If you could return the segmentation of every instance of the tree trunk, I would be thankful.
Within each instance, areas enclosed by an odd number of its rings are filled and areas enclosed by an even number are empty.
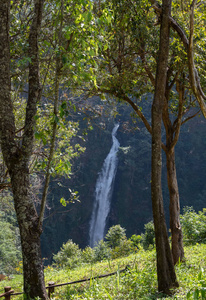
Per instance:
[[[171,288],[178,286],[171,252],[168,237],[164,213],[161,180],[162,165],[161,144],[161,132],[162,112],[164,103],[166,83],[167,68],[169,49],[169,19],[171,8],[171,0],[163,0],[161,25],[160,32],[160,46],[157,64],[154,98],[152,108],[152,185],[151,183],[153,213],[155,233],[157,260],[158,291],[169,294]]]
[[[25,299],[48,299],[45,287],[44,280],[43,266],[41,258],[40,237],[40,231],[37,230],[38,218],[30,191],[29,168],[29,163],[33,148],[33,142],[35,121],[34,116],[36,112],[36,105],[38,97],[39,85],[38,58],[38,33],[41,22],[43,0],[38,0],[34,1],[35,6],[35,10],[30,32],[30,50],[29,52],[32,62],[29,67],[29,95],[27,105],[27,114],[25,124],[24,138],[21,144],[15,140],[15,123],[10,92],[11,88],[10,75],[10,56],[9,33],[10,7],[10,0],[1,0],[0,3],[0,66],[1,64],[0,73],[0,142],[2,154],[10,175],[16,213],[21,235],[21,240],[23,260],[24,286]]]
[[[167,294],[170,294],[170,289],[176,287],[178,285],[174,268],[174,264],[170,247],[168,237],[163,205],[162,189],[161,184],[162,159],[161,158],[161,112],[160,114],[161,109],[157,106],[153,104],[152,111],[152,126],[153,130],[152,139],[152,199],[153,215],[155,231],[156,248],[157,256],[157,266],[158,286],[158,290]]]
[[[15,208],[20,231],[23,261],[24,289],[25,295],[25,299],[36,299],[38,296],[41,299],[48,299],[45,287],[44,278],[43,265],[41,257],[40,236],[41,232],[37,231],[38,217],[33,201],[30,194],[30,185],[28,167],[23,163],[21,162],[12,166],[10,172]]]
[[[180,214],[179,193],[177,179],[176,171],[175,158],[175,152],[174,148],[169,151],[166,151],[167,169],[167,176],[168,186],[170,197],[170,225],[172,241],[172,253],[174,264],[175,264],[180,260],[181,262],[184,258],[183,239],[183,237],[182,230],[180,222]]]

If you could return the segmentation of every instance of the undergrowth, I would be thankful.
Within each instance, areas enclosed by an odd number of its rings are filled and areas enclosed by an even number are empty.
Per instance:
[[[92,300],[102,299],[109,300],[124,300],[128,299],[132,300],[141,299],[149,300],[156,299],[206,299],[206,277],[204,271],[206,271],[206,245],[202,244],[185,247],[185,252],[186,262],[180,263],[176,266],[176,271],[180,287],[174,291],[170,297],[161,294],[157,292],[157,282],[155,260],[155,250],[141,250],[135,254],[122,258],[116,259],[90,264],[85,264],[73,270],[65,269],[57,269],[50,266],[45,269],[45,277],[46,283],[53,281],[56,283],[63,283],[86,278],[91,278],[103,274],[110,273],[116,271],[115,275],[109,277],[96,279],[81,283],[60,287],[56,287],[51,299],[55,300],[59,299],[63,300],[72,299],[79,300],[77,299]],[[8,281],[4,281],[0,282],[0,294],[3,293],[3,286],[11,286],[16,292],[22,290],[22,275],[15,275]],[[12,299],[18,300],[22,299],[22,296],[17,296]],[[119,272],[126,267],[126,271]]]

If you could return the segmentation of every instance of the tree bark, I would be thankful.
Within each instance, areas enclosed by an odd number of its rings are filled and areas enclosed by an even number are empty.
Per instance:
[[[172,253],[174,264],[184,259],[183,236],[182,229],[180,223],[180,209],[179,192],[177,179],[175,159],[175,146],[178,142],[182,120],[184,104],[185,91],[184,80],[176,79],[176,89],[179,95],[178,115],[173,124],[170,119],[169,110],[168,104],[170,96],[170,92],[172,87],[168,85],[168,81],[166,83],[166,89],[164,105],[162,117],[165,129],[166,135],[166,145],[164,149],[166,155],[167,167],[167,177],[168,187],[170,198],[170,225],[172,244]],[[168,80],[168,75],[166,79]]]
[[[155,84],[155,91],[152,109],[152,185],[151,183],[153,213],[155,232],[157,262],[158,290],[169,295],[171,288],[178,286],[178,284],[174,268],[174,265],[170,248],[167,231],[164,213],[161,180],[162,165],[161,146],[161,130],[162,114],[164,102],[166,86],[167,68],[169,49],[169,19],[171,8],[171,0],[163,0],[160,34],[160,42]]]
[[[176,172],[175,157],[175,152],[174,148],[169,151],[166,151],[167,171],[167,176],[168,186],[170,197],[170,226],[172,242],[172,253],[174,264],[175,264],[179,261],[185,260],[184,259],[183,238],[182,227],[181,229],[180,219],[180,215],[179,194],[178,185]]]
[[[10,172],[15,208],[20,231],[23,261],[24,289],[25,299],[35,299],[38,297],[41,299],[48,299],[45,286],[44,278],[43,265],[41,256],[40,237],[41,232],[37,230],[38,216],[32,199],[30,193],[30,186],[29,171],[28,166],[23,160],[22,162],[19,158],[19,162],[11,166]]]

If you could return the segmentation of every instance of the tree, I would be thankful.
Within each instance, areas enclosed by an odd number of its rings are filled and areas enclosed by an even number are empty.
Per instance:
[[[151,185],[152,193],[152,197],[153,215],[155,231],[155,237],[157,253],[157,264],[158,286],[159,291],[169,293],[171,288],[178,286],[177,280],[174,268],[167,232],[164,214],[163,201],[161,183],[162,160],[161,155],[161,133],[162,111],[163,110],[166,84],[167,69],[169,52],[169,39],[170,35],[169,33],[170,27],[169,22],[169,18],[171,11],[171,0],[162,0],[162,11],[160,33],[159,51],[157,63],[157,67],[155,85],[155,92],[152,107],[152,181]]]
[[[121,241],[125,239],[126,239],[126,235],[125,231],[127,231],[119,225],[115,225],[111,227],[110,227],[105,237],[106,243],[109,247],[114,248],[120,245]]]
[[[144,104],[147,100],[146,94],[154,92],[155,80],[155,72],[157,57],[159,27],[154,25],[158,25],[161,18],[162,11],[161,6],[154,1],[119,1],[114,1],[105,4],[113,13],[113,17],[111,23],[107,27],[105,35],[105,45],[99,49],[99,59],[97,59],[98,69],[95,67],[97,82],[95,88],[90,87],[90,94],[95,93],[99,94],[103,97],[107,94],[119,101],[129,104],[133,109],[137,117],[141,119],[150,134],[152,133],[152,127],[150,123],[150,118],[145,118],[144,108]],[[191,86],[188,82],[189,73],[187,53],[184,51],[188,49],[189,42],[183,31],[174,19],[170,15],[170,22],[174,30],[170,32],[171,41],[167,72],[165,96],[163,113],[164,135],[162,139],[162,148],[166,155],[168,188],[170,196],[170,225],[172,240],[172,251],[174,263],[184,259],[183,236],[180,221],[180,204],[178,184],[175,159],[175,148],[178,142],[181,128],[181,126],[199,113],[199,109],[195,110],[194,109],[196,99],[191,96]],[[184,24],[187,5],[182,5],[181,13],[178,15],[178,19]],[[153,4],[158,17],[158,21],[154,24],[154,17],[150,3]],[[173,6],[174,14],[179,10],[179,3],[174,2]],[[183,43],[178,40],[177,33],[181,36]],[[200,29],[197,35],[201,37],[203,34]],[[132,9],[128,10],[129,5]]]
[[[111,2],[114,10],[113,21],[114,27],[110,25],[108,35],[109,45],[105,43],[105,47],[101,52],[101,57],[99,61],[100,67],[100,73],[97,73],[97,85],[94,89],[94,92],[100,93],[107,93],[130,104],[137,114],[143,121],[147,129],[152,135],[152,195],[153,211],[156,241],[157,257],[158,289],[162,291],[169,293],[170,288],[178,286],[168,239],[166,223],[165,224],[161,184],[161,125],[166,89],[167,71],[169,52],[169,25],[171,6],[171,1],[163,1],[163,7],[160,20],[161,20],[159,51],[158,57],[153,61],[153,67],[155,66],[154,61],[156,60],[157,64],[156,70],[156,81],[154,80],[150,71],[144,58],[144,53],[141,53],[143,41],[141,39],[141,30],[144,30],[140,20],[142,12],[141,8],[139,12],[135,11],[136,19],[132,18],[132,14],[125,13],[126,7],[118,1]],[[148,74],[149,79],[154,83],[155,89],[154,99],[152,109],[152,127],[144,116],[141,110],[128,95],[131,93],[132,97],[136,97],[145,91],[150,92],[146,87],[143,69],[140,63],[139,56],[143,62],[143,66]],[[138,44],[134,37],[134,28],[138,28],[139,37],[137,34]],[[131,23],[131,30],[127,24]],[[122,18],[118,16],[119,10]],[[141,80],[138,85],[138,79]],[[133,76],[135,73],[136,79]],[[148,25],[146,21],[145,26]]]
[[[0,117],[1,121],[0,126],[1,150],[10,175],[16,213],[20,230],[23,259],[24,279],[24,290],[27,297],[34,298],[38,296],[43,299],[47,299],[47,295],[44,282],[43,264],[41,259],[40,240],[40,230],[37,231],[38,216],[33,202],[30,197],[29,162],[32,152],[34,136],[36,107],[40,96],[39,69],[38,52],[38,41],[42,18],[43,2],[38,0],[34,1],[34,8],[33,17],[30,29],[29,38],[29,48],[28,50],[31,61],[29,65],[29,89],[24,132],[21,146],[17,143],[15,135],[15,124],[12,101],[11,101],[10,62],[9,21],[10,17],[10,0],[4,0],[0,2],[1,41],[2,39],[1,48],[0,60],[2,67],[0,74],[0,86],[1,91],[0,102]]]
[[[131,106],[135,113],[142,121],[150,134],[152,134],[152,127],[150,124],[150,118],[146,118],[144,112],[144,104],[147,100],[145,94],[153,93],[155,86],[155,71],[157,59],[158,40],[159,30],[154,25],[153,15],[150,11],[150,3],[143,1],[138,3],[131,1],[127,2],[113,0],[110,4],[114,15],[109,28],[107,27],[109,37],[109,41],[100,52],[101,58],[97,61],[99,68],[97,75],[97,88],[94,89],[94,93],[101,93],[108,94],[117,100],[123,101]],[[184,72],[187,72],[186,67],[186,61],[179,45],[174,44],[171,48],[167,71],[165,97],[163,113],[163,117],[166,139],[165,143],[162,142],[162,147],[166,154],[167,164],[167,169],[168,187],[170,195],[170,224],[172,239],[172,250],[174,263],[176,263],[184,258],[183,239],[179,216],[180,214],[179,194],[177,180],[175,161],[175,146],[178,141],[181,125],[191,118],[185,118],[183,122],[183,117],[191,105],[189,98],[184,92],[187,88],[184,78]],[[176,57],[181,55],[182,63],[177,62]],[[132,5],[132,9],[128,11],[128,4]],[[176,92],[173,90],[176,86]]]
[[[43,265],[41,255],[40,239],[50,175],[55,173],[53,167],[57,159],[54,154],[58,142],[59,150],[67,144],[55,140],[59,127],[64,125],[61,119],[66,119],[65,103],[58,105],[60,84],[60,75],[64,77],[68,67],[63,73],[63,54],[67,51],[73,36],[66,27],[71,19],[77,26],[73,26],[73,31],[77,30],[78,25],[77,18],[81,17],[82,4],[74,3],[74,7],[71,6],[71,14],[67,6],[63,7],[64,1],[52,1],[48,15],[43,14],[44,1],[37,0],[31,1],[21,1],[20,8],[14,1],[4,0],[0,2],[0,23],[1,29],[0,62],[2,67],[0,73],[1,94],[0,99],[0,144],[4,162],[10,177],[15,209],[20,232],[23,262],[24,284],[25,299],[34,299],[38,297],[42,299],[48,299],[45,287]],[[32,193],[31,171],[39,160],[34,159],[34,143],[35,137],[41,141],[43,150],[48,155],[44,161],[44,169],[47,165],[46,184],[40,214],[33,200]],[[46,104],[41,102],[44,90],[48,98],[50,90],[50,96],[55,91],[53,107],[54,112],[52,114],[46,109],[42,109],[40,115],[47,116],[46,120],[51,119],[46,130],[36,131],[40,128],[37,121],[39,117],[39,104]],[[20,94],[19,98],[23,98],[22,93],[28,94],[26,101],[20,101],[18,109],[21,107],[23,127],[18,128],[14,107],[15,103],[13,95]],[[66,148],[66,160],[59,158],[56,170],[58,174],[62,174],[61,166],[67,175],[71,169],[69,160],[73,155],[71,149]],[[42,25],[48,34],[48,39],[44,40]],[[66,34],[62,34],[63,20]],[[51,139],[50,148],[47,144],[47,139]],[[61,131],[59,137],[65,141]],[[65,17],[63,8],[68,12]],[[57,32],[52,32],[54,27]],[[67,33],[71,39],[67,39]],[[89,14],[87,10],[85,17]],[[87,3],[83,4],[88,8]],[[18,42],[15,37],[19,37]],[[69,121],[69,126],[73,125]],[[56,9],[58,12],[56,17]]]

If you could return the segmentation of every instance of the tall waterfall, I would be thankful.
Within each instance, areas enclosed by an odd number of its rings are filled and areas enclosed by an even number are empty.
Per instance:
[[[95,244],[97,242],[104,238],[104,233],[106,224],[106,220],[110,210],[110,205],[112,193],[113,185],[116,173],[118,160],[116,155],[119,147],[120,146],[119,142],[116,137],[116,133],[120,124],[116,124],[113,129],[112,134],[112,139],[113,143],[109,153],[106,158],[104,162],[100,173],[99,174],[96,184],[95,197],[92,215],[90,225],[90,245],[92,248]]]

